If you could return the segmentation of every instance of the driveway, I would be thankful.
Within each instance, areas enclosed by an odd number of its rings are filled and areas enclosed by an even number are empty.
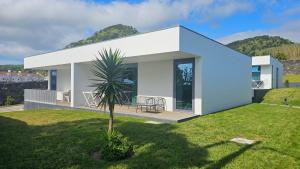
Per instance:
[[[6,106],[0,106],[0,113],[3,112],[9,112],[18,111],[22,111],[24,106],[23,104],[18,104],[20,105]]]

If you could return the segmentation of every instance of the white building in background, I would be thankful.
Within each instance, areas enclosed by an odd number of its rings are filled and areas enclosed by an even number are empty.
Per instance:
[[[252,88],[257,89],[266,89],[279,88],[283,87],[283,64],[279,61],[271,56],[272,55],[268,55],[264,56],[253,56],[252,59]]]
[[[144,33],[122,38],[61,50],[29,57],[24,59],[24,68],[29,69],[48,70],[49,78],[48,89],[57,96],[69,91],[70,95],[70,107],[80,107],[85,106],[85,99],[82,93],[95,90],[91,86],[93,75],[90,70],[92,66],[92,62],[102,49],[119,49],[125,56],[125,61],[130,76],[124,77],[123,81],[130,81],[130,101],[135,102],[135,96],[147,96],[162,97],[166,99],[166,110],[176,112],[188,112],[199,115],[206,114],[242,105],[251,103],[252,92],[251,85],[251,58],[225,46],[220,43],[182,26],[174,27],[152,32]],[[25,94],[25,104],[47,102],[47,100],[39,100],[38,97],[27,99]],[[56,104],[54,100],[51,104]]]

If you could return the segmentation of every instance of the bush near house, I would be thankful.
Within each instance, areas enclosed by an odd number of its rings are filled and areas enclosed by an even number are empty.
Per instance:
[[[265,96],[263,97],[263,101],[261,102],[265,103],[280,104],[284,104],[284,100],[285,98],[287,99],[287,103],[290,105],[296,106],[300,106],[300,88],[283,88],[279,89],[273,89],[267,92]]]
[[[15,103],[15,99],[11,96],[7,96],[4,103],[6,105],[13,105]]]

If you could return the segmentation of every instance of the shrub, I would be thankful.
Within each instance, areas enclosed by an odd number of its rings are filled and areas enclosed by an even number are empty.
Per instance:
[[[11,96],[7,96],[4,104],[7,105],[13,105],[15,101],[15,99]]]
[[[285,87],[288,88],[289,88],[289,80],[285,80]]]
[[[133,153],[133,145],[129,142],[127,138],[122,135],[121,133],[114,131],[113,130],[112,134],[107,133],[104,135],[104,139],[103,141],[104,143],[101,152],[101,157],[105,160],[110,161],[114,161],[124,159],[130,157]]]

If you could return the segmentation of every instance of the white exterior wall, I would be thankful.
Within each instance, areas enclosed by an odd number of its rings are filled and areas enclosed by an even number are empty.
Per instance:
[[[57,71],[57,83],[56,90],[59,91],[65,92],[71,89],[71,70],[69,69],[60,69],[58,70]]]
[[[222,110],[246,104],[251,103],[252,92],[251,87],[251,58],[228,48],[209,39],[198,37],[202,35],[199,35],[184,28],[180,30],[180,50],[186,52],[193,54],[197,56],[201,56],[202,63],[201,64],[201,68],[196,70],[195,74],[199,73],[196,78],[201,79],[202,84],[202,88],[195,92],[195,96],[200,96],[194,99],[202,100],[202,110],[201,114],[205,114]],[[196,83],[196,88],[200,87]],[[196,103],[197,108],[200,103]]]
[[[263,81],[263,89],[271,89],[272,87],[272,66],[270,65],[261,65],[261,71],[260,80]]]
[[[273,88],[277,88],[275,87],[282,88],[283,86],[283,64],[277,60],[271,57],[271,62],[273,66],[273,75],[272,73],[273,79]],[[277,78],[276,75],[276,68],[278,68],[278,76]],[[278,85],[277,87],[276,85],[276,81],[278,77]]]
[[[163,97],[166,99],[167,109],[169,111],[173,111],[173,60],[163,60],[165,61],[145,62],[138,63],[138,95],[155,96]]]
[[[82,92],[85,91],[92,91],[95,89],[92,87],[89,86],[93,83],[92,82],[90,79],[91,79],[95,78],[90,70],[91,65],[84,63],[72,63],[71,66],[71,106],[84,106],[85,102],[85,100]]]

